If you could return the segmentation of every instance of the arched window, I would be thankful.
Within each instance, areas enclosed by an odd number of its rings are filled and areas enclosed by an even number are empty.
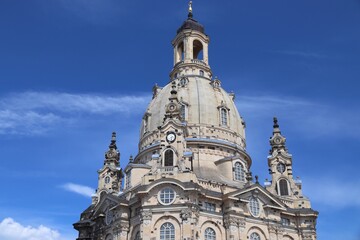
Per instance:
[[[288,183],[287,180],[283,179],[282,178],[279,182],[279,192],[280,196],[285,196],[289,195],[288,187]]]
[[[243,166],[240,162],[236,162],[234,168],[234,179],[238,181],[245,181],[245,174]]]
[[[135,236],[134,239],[135,240],[140,240],[140,232],[138,231]]]
[[[250,240],[261,240],[259,234],[258,234],[254,232],[250,235]]]
[[[167,222],[162,225],[161,224],[160,231],[160,239],[163,240],[175,240],[175,229],[174,225],[168,222]]]
[[[148,133],[148,116],[146,115],[143,120],[144,131],[144,135],[147,131]]]
[[[177,47],[176,54],[176,62],[183,61],[184,59],[184,45],[182,41]]]
[[[253,216],[258,217],[260,213],[260,206],[259,202],[257,198],[251,197],[249,203],[249,207],[250,211]]]
[[[110,182],[110,178],[111,177],[107,176],[105,178],[105,184],[108,184]]]
[[[215,231],[211,228],[210,227],[205,229],[205,235],[204,233],[205,240],[216,240],[216,235]]]
[[[199,70],[199,74],[200,76],[204,76],[204,71],[203,70]]]
[[[221,125],[227,126],[228,123],[227,110],[223,108],[221,108]]]
[[[106,236],[106,240],[113,240],[113,238],[111,234],[110,234]]]
[[[193,59],[197,59],[202,60],[203,58],[203,47],[202,43],[198,40],[194,40],[193,45]]]
[[[174,166],[174,154],[173,150],[169,149],[165,151],[164,158],[164,166]]]

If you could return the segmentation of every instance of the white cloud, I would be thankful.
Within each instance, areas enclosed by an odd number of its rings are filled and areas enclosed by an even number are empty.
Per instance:
[[[141,113],[145,108],[150,99],[150,95],[130,96],[105,96],[98,94],[80,94],[41,92],[25,92],[12,94],[0,98],[0,134],[22,134],[29,135],[45,133],[56,126],[73,123],[87,115],[96,115],[105,116],[113,114],[122,114],[129,115]]]
[[[344,181],[342,182],[336,181],[331,178],[322,178],[316,179],[311,178],[307,179],[303,179],[304,184],[305,188],[304,191],[305,195],[308,195],[312,202],[316,202],[323,206],[330,206],[335,208],[350,207],[352,206],[360,208],[360,187],[359,189],[360,183],[359,181]]]
[[[71,183],[67,183],[61,186],[61,187],[66,190],[72,192],[82,195],[86,197],[91,197],[94,192],[95,192],[94,189],[91,188],[87,186]]]
[[[5,240],[60,240],[60,233],[57,231],[45,226],[41,225],[37,227],[29,226],[24,226],[10,218],[5,218],[4,220],[0,222],[0,239]]]

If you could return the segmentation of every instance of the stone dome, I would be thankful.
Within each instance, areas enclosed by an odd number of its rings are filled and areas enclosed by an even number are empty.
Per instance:
[[[245,150],[245,138],[244,123],[238,112],[234,102],[234,95],[226,92],[221,86],[220,80],[211,80],[202,76],[188,76],[175,79],[177,95],[178,100],[183,109],[184,118],[180,119],[187,129],[187,137],[207,139],[219,139],[238,146]],[[166,112],[166,106],[169,102],[173,84],[169,83],[164,88],[154,87],[154,96],[146,111],[140,133],[140,147],[143,145],[141,139],[157,131],[159,127],[163,125]]]
[[[205,33],[204,30],[204,26],[202,25],[197,21],[191,17],[190,17],[186,20],[185,20],[181,27],[177,30],[177,33],[179,33],[184,30],[187,29],[195,30],[201,32],[201,33]]]

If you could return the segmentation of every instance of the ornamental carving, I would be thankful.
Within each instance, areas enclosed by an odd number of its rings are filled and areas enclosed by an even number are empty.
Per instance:
[[[140,213],[140,218],[141,222],[145,224],[146,225],[150,224],[152,219],[152,212],[148,210],[141,210]]]
[[[191,219],[192,213],[193,212],[189,209],[183,209],[180,214],[180,218],[185,222],[187,222],[190,217]]]

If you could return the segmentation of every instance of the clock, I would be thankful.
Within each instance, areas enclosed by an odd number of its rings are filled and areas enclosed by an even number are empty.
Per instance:
[[[174,142],[176,138],[176,134],[173,132],[169,132],[166,137],[167,142],[169,143],[173,143]]]
[[[285,164],[281,163],[280,162],[277,166],[277,171],[282,174],[283,173],[285,172]]]

